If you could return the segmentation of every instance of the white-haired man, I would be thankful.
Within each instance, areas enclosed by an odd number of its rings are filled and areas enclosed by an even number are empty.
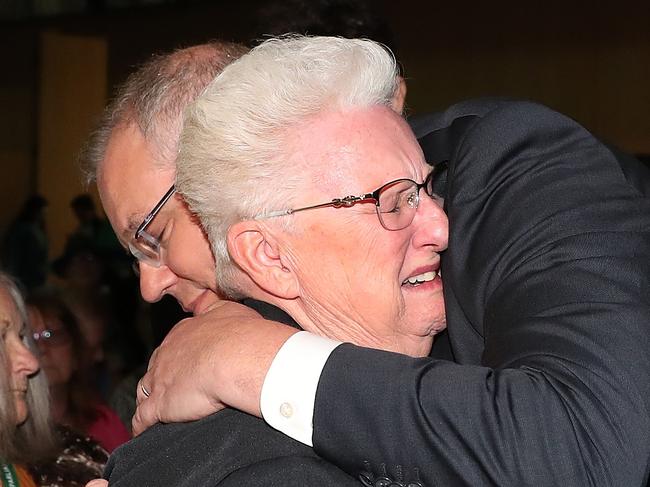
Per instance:
[[[175,297],[185,310],[200,314],[218,301],[215,282],[214,260],[202,230],[182,199],[174,190],[175,158],[184,109],[226,65],[247,51],[243,46],[224,42],[214,42],[154,57],[129,77],[106,110],[100,123],[88,142],[83,158],[89,179],[97,179],[101,200],[119,239],[139,262],[141,292],[146,301],[155,302],[167,293]],[[112,485],[141,487],[149,485],[234,485],[357,485],[356,481],[316,456],[313,450],[275,431],[260,420],[232,409],[190,425],[169,425],[140,438],[152,449],[127,447],[131,463],[120,462],[120,452],[112,460],[109,473]],[[221,442],[205,441],[205,435],[228,439]],[[242,451],[241,444],[256,444],[256,449]],[[219,458],[218,468],[207,460]],[[190,455],[191,462],[185,464],[183,455]],[[271,467],[268,460],[277,458],[278,462]],[[107,485],[103,479],[90,484]],[[277,314],[268,317],[279,319]]]
[[[289,336],[295,333],[294,329],[271,324],[260,328],[258,322],[245,320],[253,314],[245,308],[238,308],[233,304],[220,309],[221,314],[206,315],[194,321],[185,323],[173,332],[152,365],[154,373],[147,378],[152,382],[143,382],[153,389],[152,399],[143,403],[149,412],[146,423],[158,418],[169,419],[178,418],[183,408],[190,406],[189,414],[198,417],[208,411],[214,410],[216,401],[222,400],[259,412],[257,400],[266,371],[276,352]],[[569,144],[573,135],[579,134],[587,141],[592,141],[591,137],[566,119],[551,117],[549,113],[542,110],[543,119],[535,120],[535,116],[540,115],[539,107],[503,104],[470,103],[456,106],[445,113],[428,120],[419,129],[419,134],[424,136],[421,141],[431,161],[449,160],[456,169],[451,176],[453,181],[465,181],[466,185],[473,182],[467,175],[477,171],[481,174],[473,181],[491,181],[495,184],[502,180],[503,174],[492,174],[497,155],[502,153],[506,145],[515,149],[509,156],[515,162],[522,163],[525,150],[539,148],[548,142],[547,151],[539,151],[540,160],[551,159],[553,141],[566,140]],[[314,440],[318,449],[322,446],[321,440],[331,431],[335,433],[332,437],[332,444],[325,446],[330,458],[354,472],[369,473],[357,458],[355,442],[363,448],[370,447],[368,458],[376,474],[379,469],[376,457],[378,448],[389,470],[393,471],[400,459],[392,451],[392,444],[401,449],[407,440],[412,440],[411,430],[402,430],[403,435],[399,437],[402,421],[395,428],[377,427],[370,436],[378,441],[368,441],[354,437],[348,444],[354,447],[354,452],[336,446],[337,435],[347,434],[348,423],[340,423],[341,429],[336,428],[336,419],[327,416],[329,404],[342,398],[324,392],[317,396]],[[154,299],[164,291],[179,297],[188,309],[203,311],[212,303],[200,289],[209,289],[213,284],[212,269],[200,255],[207,255],[207,260],[212,261],[208,247],[198,239],[186,246],[194,252],[185,253],[187,261],[180,269],[178,274],[186,277],[188,286],[180,285],[185,280],[169,275],[172,267],[164,265],[158,267],[143,265],[143,294],[150,299]],[[380,374],[384,371],[390,371],[393,363],[400,358],[369,353],[349,346],[340,346],[332,355],[323,373],[322,391],[332,390],[332,385],[341,380],[341,387],[348,388],[345,379],[355,379],[354,374],[350,374],[351,367],[359,367],[359,374],[355,376],[366,386],[364,369],[368,363]],[[174,171],[170,160],[165,164],[152,148],[152,141],[136,130],[132,132],[133,138],[128,139],[131,149],[121,153],[117,148],[111,149],[116,161],[129,161],[125,156],[140,154],[152,163],[139,173],[133,172],[131,181],[137,186],[129,186],[136,194],[151,181],[157,182],[161,195],[173,183]],[[388,396],[382,392],[360,400],[353,400],[359,414],[367,417],[360,423],[365,429],[373,425],[364,425],[364,421],[374,416],[379,421],[397,421],[395,411],[401,399],[410,400],[404,395]],[[481,458],[476,457],[472,463],[472,454],[477,447],[476,443],[469,443],[466,448],[458,450],[448,457],[435,455],[435,444],[417,445],[424,455],[433,461],[424,475],[436,475],[439,470],[441,479],[458,462],[473,468]],[[593,147],[578,147],[576,158],[585,157],[586,151],[594,150],[597,157],[592,163],[599,168],[610,167],[612,173],[603,178],[600,171],[597,178],[591,181],[589,187],[610,188],[613,179],[619,185],[625,182],[623,173],[631,179],[637,169],[626,165],[620,166],[611,156],[601,151],[595,143]],[[473,339],[465,333],[452,334],[452,348],[457,360],[476,364],[480,363],[479,355],[484,345],[479,326]],[[481,260],[485,254],[478,253],[472,263],[476,264],[468,275],[469,283],[466,288],[473,294],[458,297],[458,284],[449,299],[463,301],[463,306],[476,310],[483,309],[485,303],[472,301],[482,299],[486,294],[475,291],[482,289],[472,279],[486,271]],[[451,263],[457,262],[468,249],[479,248],[476,230],[461,227],[462,220],[452,218],[452,242],[458,250],[455,257],[447,260]],[[457,419],[445,416],[449,423],[439,423],[441,440],[445,424],[451,428],[462,424],[481,425],[485,416],[478,406],[471,411],[461,408],[474,404],[474,397],[469,387],[457,388],[459,394],[464,393],[468,402],[458,405],[465,415]],[[517,466],[509,460],[518,446],[514,443],[502,442],[492,446],[492,451],[483,450],[484,454],[498,454],[494,466],[509,466],[515,473],[523,475],[527,469],[516,473]],[[483,372],[484,368],[470,367],[455,368],[434,360],[433,365],[441,373],[436,382],[443,385],[453,380],[455,370]],[[527,135],[492,130],[491,136],[487,140],[478,140],[477,131],[494,128],[499,122],[506,128],[514,125],[531,126]],[[128,211],[123,220],[132,226],[138,216],[144,217],[158,196],[150,195],[151,202],[141,202],[138,208]],[[537,477],[540,485],[549,483],[558,470],[568,468],[564,463],[546,465],[545,472]],[[190,227],[179,225],[174,217],[175,211],[171,215],[163,213],[159,215],[169,221],[166,238],[184,236],[174,233]],[[453,314],[464,310],[451,300],[447,305],[451,332],[455,327],[462,331],[466,318],[462,317],[457,328],[453,325],[458,317]],[[103,199],[121,199],[125,196],[118,191],[121,183],[114,179],[114,184],[106,184]],[[466,472],[464,467],[456,471],[457,475],[451,485],[469,481],[474,478],[476,470],[470,467]],[[568,185],[577,183],[584,171],[564,173]],[[488,358],[498,344],[498,337],[486,343],[486,354]],[[602,468],[607,472],[621,466],[618,456]],[[494,212],[491,219],[483,220],[483,228],[503,217],[503,212]],[[408,408],[402,411],[404,421],[417,421],[412,415],[417,413]],[[557,444],[556,449],[574,454],[574,444]],[[631,461],[640,466],[645,451],[641,447]],[[471,202],[458,200],[456,195],[457,203],[449,208],[458,210]],[[228,385],[232,391],[212,391],[211,387]],[[170,253],[183,248],[175,245],[167,248],[166,257],[173,257]],[[577,205],[577,201],[565,200],[560,201],[567,208]],[[168,142],[174,145],[178,135],[172,131]],[[585,467],[584,472],[596,477],[595,468]],[[609,322],[609,315],[603,314],[598,317],[599,322]],[[569,313],[563,318],[570,322],[576,319],[576,315]],[[611,207],[602,222],[596,222],[601,225],[611,218]],[[456,277],[450,269],[448,288]],[[352,388],[351,399],[357,392],[361,394],[364,389],[356,390]],[[219,385],[214,376],[224,378],[225,382]],[[518,174],[526,173],[526,167],[523,163]],[[548,272],[540,282],[550,282]],[[213,360],[213,356],[223,356],[222,362]],[[341,369],[345,369],[345,377],[337,376]],[[189,282],[202,283],[207,285],[190,286]],[[373,404],[373,412],[368,414],[366,408]],[[639,364],[639,371],[645,371],[645,364]],[[366,363],[367,358],[377,358],[381,359]],[[528,194],[524,192],[522,202],[527,201]],[[192,271],[188,264],[199,264]],[[494,365],[494,370],[501,373],[500,366]],[[448,342],[438,340],[436,345],[443,345]],[[536,217],[532,209],[527,217]],[[472,316],[472,324],[481,322]],[[639,344],[648,339],[641,335]],[[581,479],[578,475],[574,484],[578,485]],[[642,178],[637,180],[638,185],[644,185]],[[520,188],[527,188],[522,179]],[[596,295],[602,287],[592,290]],[[590,422],[599,420],[592,418],[585,418]],[[547,198],[549,193],[541,193],[542,197]],[[529,428],[523,431],[534,435]],[[630,406],[622,403],[622,410]],[[613,478],[616,473],[603,476]],[[149,287],[153,281],[158,287]],[[492,157],[488,160],[484,160],[487,154]],[[526,144],[516,144],[525,139]],[[534,185],[536,191],[543,189]],[[486,228],[488,234],[494,229]],[[161,279],[150,280],[160,275]],[[495,249],[484,249],[488,253]],[[235,387],[228,381],[235,381]],[[485,152],[479,151],[482,145]],[[116,169],[121,166],[115,162]],[[202,248],[208,251],[196,251]],[[612,194],[604,191],[611,198]],[[382,439],[389,435],[389,440]],[[467,436],[468,442],[473,437]],[[479,443],[480,438],[473,438]],[[203,402],[207,396],[210,400]]]
[[[461,104],[428,121],[421,141],[431,162],[449,161],[446,202],[451,228],[444,272],[450,351],[457,363],[432,359],[419,359],[342,344],[305,345],[314,338],[281,327],[244,319],[246,312],[232,303],[174,331],[157,354],[139,392],[140,406],[134,423],[139,430],[153,422],[195,418],[228,404],[265,417],[271,424],[314,446],[317,452],[371,486],[400,481],[405,472],[418,472],[419,485],[642,485],[648,478],[650,450],[645,433],[650,425],[650,357],[649,346],[650,206],[647,175],[632,162],[617,157],[575,122],[533,103],[480,102]],[[199,368],[179,372],[178,361],[187,369],[188,361]],[[302,390],[314,391],[300,398]]]

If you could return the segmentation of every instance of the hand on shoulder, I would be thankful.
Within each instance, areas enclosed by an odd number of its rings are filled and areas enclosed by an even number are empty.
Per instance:
[[[282,324],[265,320],[253,310],[238,303],[226,301],[218,301],[201,315],[183,320],[172,329],[158,349],[152,355],[147,372],[139,382],[137,393],[137,408],[133,420],[133,431],[136,436],[157,422],[176,422],[196,420],[230,406],[261,417],[259,401],[263,381],[270,364],[283,343],[298,330]]]

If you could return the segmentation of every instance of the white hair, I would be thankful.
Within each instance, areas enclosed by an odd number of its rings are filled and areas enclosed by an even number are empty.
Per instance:
[[[236,283],[236,269],[227,252],[227,232],[231,225],[269,211],[286,208],[304,180],[300,170],[290,164],[287,142],[291,128],[299,130],[301,121],[318,113],[359,107],[390,106],[398,84],[396,62],[391,52],[382,45],[370,40],[329,37],[287,36],[267,40],[225,68],[186,112],[177,165],[177,187],[200,218],[211,242],[217,265],[217,280],[221,290],[232,297],[241,297],[241,292]]]
[[[0,339],[0,459],[5,461],[27,463],[46,457],[54,451],[56,442],[50,419],[49,390],[44,373],[40,371],[30,376],[28,380],[26,399],[29,414],[27,420],[16,427],[16,414],[15,407],[10,389],[11,380],[10,373],[10,359],[3,339]],[[28,318],[24,299],[16,281],[6,273],[0,271],[0,288],[7,293],[19,315],[22,323],[26,323]],[[36,347],[30,337],[26,335],[24,342],[32,354],[37,355]]]

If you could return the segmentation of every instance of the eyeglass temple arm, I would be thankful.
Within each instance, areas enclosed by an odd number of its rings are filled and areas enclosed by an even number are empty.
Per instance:
[[[143,230],[147,227],[150,222],[156,215],[160,210],[172,196],[176,191],[175,185],[172,185],[162,198],[145,218],[137,229],[135,233],[136,240],[140,235]]]
[[[351,207],[360,202],[370,200],[378,201],[376,193],[368,193],[357,196],[350,195],[343,198],[336,198],[329,202],[300,208],[282,210],[268,213],[256,219],[262,219],[294,214],[293,213],[314,209],[328,207],[340,208],[343,207]]]

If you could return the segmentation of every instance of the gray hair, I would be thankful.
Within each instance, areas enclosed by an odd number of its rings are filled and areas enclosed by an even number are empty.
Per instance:
[[[197,97],[214,77],[228,64],[248,51],[246,47],[233,43],[217,41],[210,43],[179,50],[167,54],[155,55],[127,78],[125,82],[119,87],[114,98],[104,111],[95,129],[91,134],[81,151],[80,162],[87,183],[95,181],[105,156],[110,137],[115,129],[135,125],[151,145],[157,162],[162,166],[173,165],[182,124],[182,114],[186,106]]]
[[[289,164],[286,142],[290,130],[308,117],[324,111],[357,107],[390,106],[398,84],[396,62],[389,50],[380,44],[369,40],[328,37],[286,36],[269,39],[226,68],[194,103],[188,107],[177,160],[177,187],[200,218],[211,242],[217,265],[217,280],[222,291],[231,297],[241,297],[236,277],[237,270],[227,251],[227,233],[230,226],[238,221],[249,219],[263,212],[285,208],[302,183],[301,170]]]
[[[9,362],[5,347],[4,340],[0,340],[0,365],[4,372],[0,374],[0,457],[3,461],[29,463],[45,457],[53,452],[56,444],[53,430],[50,421],[49,396],[48,385],[44,374],[41,370],[29,378],[26,398],[29,415],[26,421],[17,428],[15,419],[16,415],[14,403],[10,389]],[[15,281],[7,274],[0,272],[0,289],[4,289],[10,296],[16,308],[23,323],[27,323],[27,315],[24,299]],[[27,336],[24,342],[33,354],[37,355],[33,341]]]

